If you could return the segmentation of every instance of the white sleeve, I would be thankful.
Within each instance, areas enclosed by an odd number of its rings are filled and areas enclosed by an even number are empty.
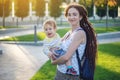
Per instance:
[[[44,42],[43,43],[43,51],[45,55],[48,55],[49,51],[50,53],[48,46],[49,45]]]
[[[54,40],[50,43],[50,46],[53,46],[58,44],[58,46],[61,41],[61,40],[62,39],[58,38]]]

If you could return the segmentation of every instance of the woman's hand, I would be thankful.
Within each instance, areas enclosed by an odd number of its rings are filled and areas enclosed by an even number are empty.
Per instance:
[[[51,55],[52,62],[53,61],[57,59],[54,53]]]
[[[51,57],[55,58],[51,63],[54,64],[65,64],[68,60],[69,59],[65,56],[67,55],[64,55],[56,59],[55,56],[54,55]]]

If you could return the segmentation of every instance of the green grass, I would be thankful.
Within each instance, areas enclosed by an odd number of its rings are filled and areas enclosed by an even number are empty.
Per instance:
[[[96,34],[97,33],[102,33],[113,32],[120,31],[120,26],[118,27],[109,27],[106,31],[106,27],[95,27]]]
[[[4,39],[1,39],[0,41],[34,41],[34,35],[33,34],[29,34],[29,35],[20,36],[16,37],[12,37]],[[39,32],[37,35],[37,39],[41,41],[46,37],[44,32]]]
[[[34,41],[34,34],[29,34],[31,35],[26,35],[22,36],[12,37],[4,39],[0,39],[0,41]],[[113,32],[120,31],[120,27],[112,27],[108,28],[108,30],[107,32],[105,27],[95,27],[95,29],[96,33],[100,33]],[[65,28],[63,29],[58,29],[57,31],[58,35],[59,33],[62,38],[64,34],[69,30],[71,29],[69,28]],[[40,41],[44,39],[45,37],[45,33],[44,32],[41,32],[37,33],[37,39]]]
[[[21,28],[23,27],[11,26],[4,26],[6,27],[0,26],[0,29],[12,28]]]
[[[120,50],[120,42],[115,42],[117,43],[103,44],[99,45],[98,48],[98,56],[96,69],[95,74],[95,80],[119,80],[120,78],[120,52],[119,54]],[[53,80],[55,75],[56,70],[56,66],[55,65],[51,65],[50,61],[47,61],[46,64],[43,65],[38,71],[31,79],[32,80]]]
[[[106,23],[106,19],[102,20],[98,19],[100,20],[90,20],[91,23]],[[119,23],[120,21],[120,19],[110,19],[109,18],[108,23]]]
[[[34,78],[33,76],[31,80],[54,80],[54,76],[56,72],[56,65],[52,65],[50,61],[50,60],[45,63],[47,64],[43,64],[45,65],[40,68],[42,69],[38,69],[40,70],[34,75]]]
[[[98,50],[99,50],[98,55],[98,59],[96,71],[95,78],[95,80],[116,80],[120,79],[120,52],[119,54],[120,50],[120,42],[116,42],[118,43],[105,44],[99,45]]]

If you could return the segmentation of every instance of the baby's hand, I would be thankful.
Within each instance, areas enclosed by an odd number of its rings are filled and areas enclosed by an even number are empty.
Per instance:
[[[49,51],[48,56],[51,60],[52,57],[52,54],[54,53],[50,52]]]
[[[55,50],[58,50],[60,48],[58,47],[53,47],[49,49],[53,54],[55,54]]]
[[[51,52],[49,52],[48,57],[52,60],[56,60],[56,57],[58,55]]]

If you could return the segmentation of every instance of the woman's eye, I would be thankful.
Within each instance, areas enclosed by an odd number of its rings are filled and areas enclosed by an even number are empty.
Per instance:
[[[71,16],[70,12],[69,14],[68,12],[67,16]]]
[[[72,13],[71,15],[69,12],[67,16],[77,16],[77,14],[76,13]]]
[[[72,14],[75,16],[77,16],[77,14],[75,13]]]

